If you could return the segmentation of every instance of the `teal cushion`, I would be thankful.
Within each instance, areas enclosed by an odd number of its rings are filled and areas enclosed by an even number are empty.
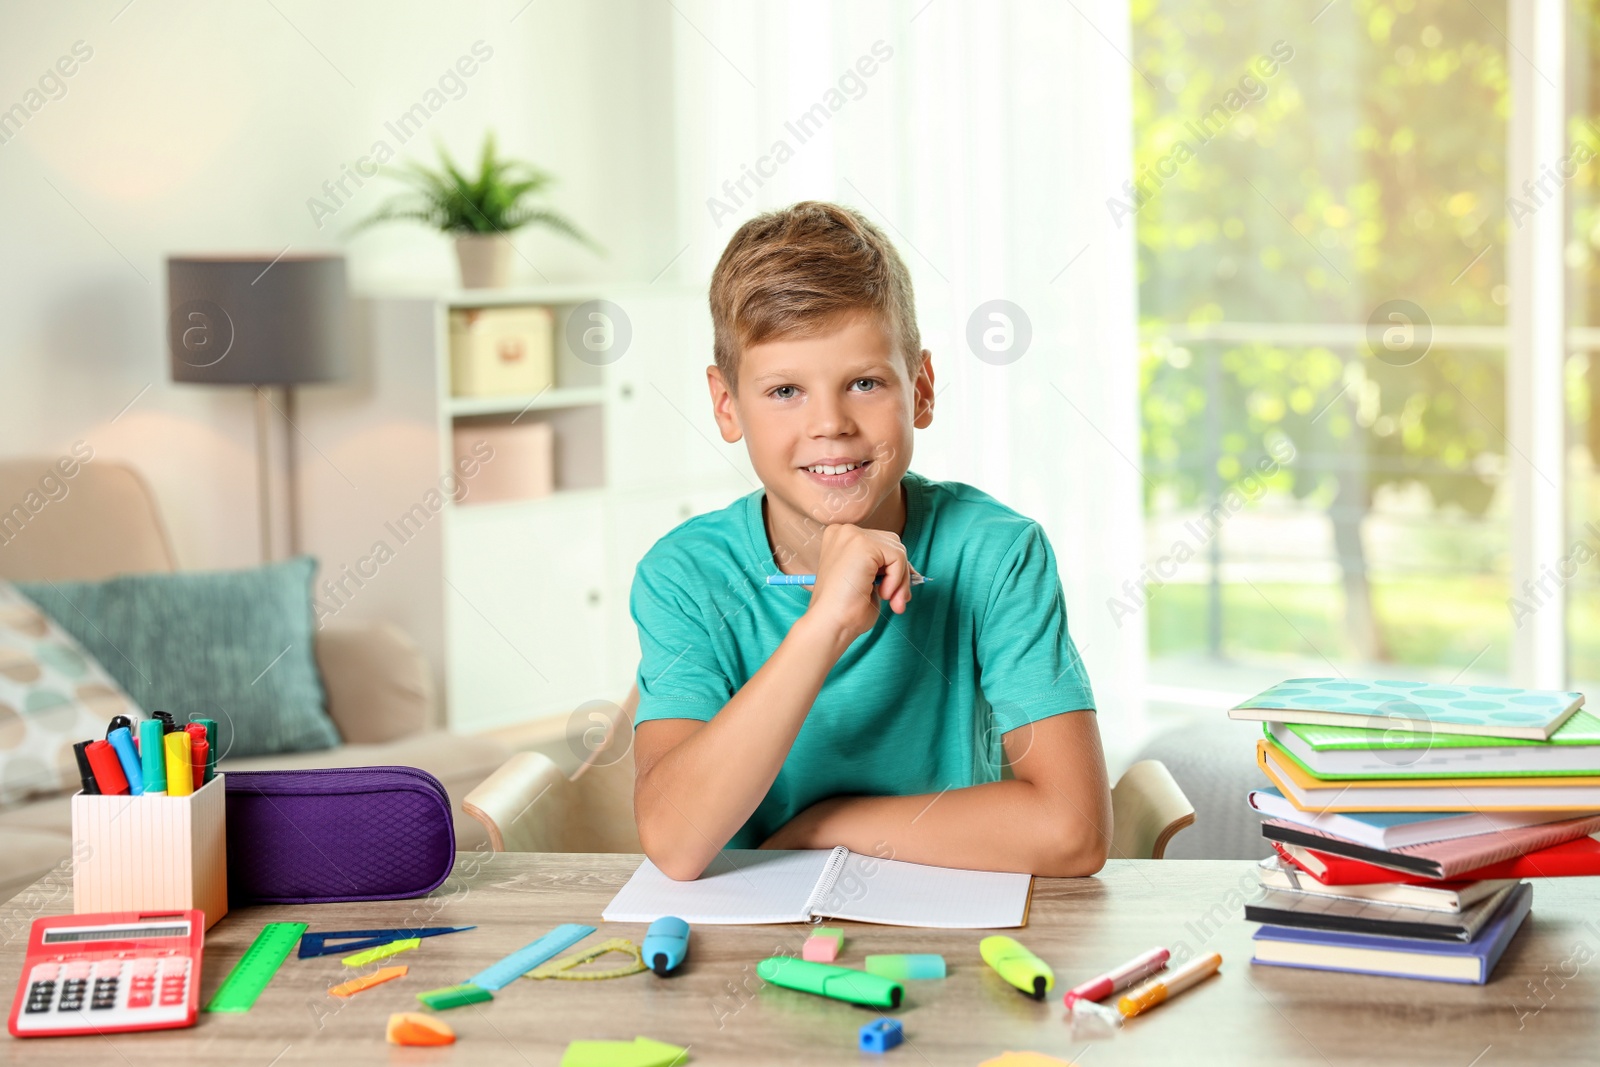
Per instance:
[[[125,575],[98,582],[18,582],[15,586],[80,643],[143,709],[171,711],[180,722],[204,716],[217,720],[219,756],[251,756],[330,748],[341,741],[327,710],[313,651],[313,616],[310,587],[317,561],[305,556],[246,570]]]

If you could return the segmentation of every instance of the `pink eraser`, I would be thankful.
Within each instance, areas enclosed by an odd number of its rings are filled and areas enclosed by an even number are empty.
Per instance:
[[[835,938],[814,936],[807,938],[802,947],[802,959],[807,961],[831,963],[837,959],[839,948],[839,943]]]

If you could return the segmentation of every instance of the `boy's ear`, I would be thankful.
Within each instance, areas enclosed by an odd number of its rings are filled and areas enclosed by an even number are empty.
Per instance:
[[[931,362],[931,351],[923,348],[921,369],[914,384],[913,426],[918,429],[924,429],[931,425],[933,416],[935,395],[934,380],[934,373]]]
[[[729,390],[718,367],[712,365],[707,367],[707,379],[714,415],[725,443],[735,443],[742,439],[743,433],[739,421],[736,401],[731,390]]]

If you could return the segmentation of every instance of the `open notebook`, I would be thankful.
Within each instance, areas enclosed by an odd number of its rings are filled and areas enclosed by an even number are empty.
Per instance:
[[[814,918],[833,918],[890,925],[947,928],[1007,928],[1025,925],[1032,876],[1027,874],[950,869],[856,854],[841,846],[831,850],[724,850],[697,881],[673,881],[646,859],[602,914],[609,922],[651,922],[663,916],[676,916],[692,924],[757,924],[807,922]]]

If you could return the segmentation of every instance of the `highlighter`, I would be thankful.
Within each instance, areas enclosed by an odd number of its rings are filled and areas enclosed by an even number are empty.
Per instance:
[[[776,985],[864,1006],[883,1008],[899,1008],[904,988],[897,982],[850,968],[782,956],[768,958],[759,962],[756,969],[759,977]]]
[[[107,739],[117,756],[131,795],[138,796],[144,792],[142,772],[139,757],[134,745],[131,733],[127,727],[117,727],[110,732]]]
[[[686,956],[690,931],[689,925],[681,918],[664,916],[651,923],[642,944],[641,957],[657,976],[666,976],[680,966]]]
[[[191,738],[186,732],[178,731],[164,735],[163,740],[165,755],[167,796],[187,796],[193,793],[191,762]]]
[[[167,788],[163,739],[165,725],[158,719],[149,719],[139,722],[139,735],[143,782],[145,795],[165,796]]]
[[[101,794],[108,796],[128,795],[129,785],[115,751],[109,743],[103,740],[90,742],[85,751]]]
[[[980,944],[980,952],[983,958],[1003,979],[1023,992],[1041,1001],[1053,986],[1054,978],[1052,969],[1018,942],[1008,936],[996,935],[983,938]]]

